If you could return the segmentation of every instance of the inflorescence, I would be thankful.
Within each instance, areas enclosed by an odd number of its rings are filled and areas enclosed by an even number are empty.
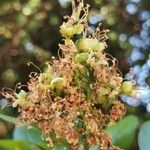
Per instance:
[[[126,90],[126,83],[124,83],[120,72],[117,66],[117,60],[110,55],[102,51],[107,47],[106,42],[108,30],[100,30],[100,26],[94,31],[88,26],[87,21],[89,6],[84,6],[83,0],[75,0],[72,2],[73,6],[73,14],[64,18],[68,20],[62,24],[60,28],[60,32],[63,38],[64,44],[59,45],[60,49],[58,53],[59,59],[52,57],[52,61],[46,63],[46,67],[43,72],[37,73],[32,72],[29,77],[31,78],[27,84],[28,92],[23,90],[18,93],[15,91],[9,90],[3,90],[3,94],[7,99],[11,99],[14,107],[18,107],[20,114],[18,117],[18,122],[22,122],[29,126],[35,124],[42,129],[43,137],[49,144],[51,146],[55,145],[54,138],[60,140],[64,140],[68,142],[72,149],[84,149],[84,146],[99,145],[99,149],[104,150],[118,150],[119,148],[112,145],[110,137],[105,132],[106,127],[121,119],[126,113],[125,107],[119,100],[120,93],[128,94],[131,91]]]

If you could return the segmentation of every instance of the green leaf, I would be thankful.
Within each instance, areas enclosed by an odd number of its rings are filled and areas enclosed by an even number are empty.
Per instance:
[[[40,129],[39,129],[35,127],[34,127],[27,129],[27,127],[26,126],[22,126],[24,127],[15,128],[13,135],[13,138],[16,140],[20,140],[25,141],[29,143],[31,143],[35,145],[37,145],[43,149],[44,150],[70,150],[69,146],[70,145],[66,143],[68,142],[59,141],[58,140],[56,144],[55,142],[55,146],[52,148],[48,147],[46,142],[43,140],[42,139],[41,134],[42,136]]]
[[[144,123],[141,127],[139,132],[138,139],[139,149],[142,150],[149,150],[150,148],[150,121],[148,121]]]
[[[133,144],[135,140],[136,136],[136,134],[138,123],[138,118],[136,116],[130,115],[126,117],[114,125],[113,125],[106,129],[107,133],[112,137],[112,143],[117,146],[118,146],[123,149],[126,150],[133,150]]]
[[[15,124],[16,122],[16,118],[10,116],[0,113],[0,118],[5,121]]]
[[[33,127],[29,129],[26,128],[28,127],[22,126],[24,127],[15,128],[13,135],[13,137],[15,140],[19,140],[26,141],[26,142],[34,144],[39,146],[45,149],[46,149],[48,148],[46,142],[43,140],[42,139],[41,135],[42,135],[40,130],[38,128],[34,127]]]
[[[99,150],[99,146],[98,145],[96,146],[90,146],[89,150]]]
[[[0,140],[0,150],[40,150],[36,145],[30,144],[22,141],[14,140]]]
[[[49,150],[71,150],[71,148],[70,148],[68,143],[62,141],[58,141],[60,142],[57,142],[55,146]]]

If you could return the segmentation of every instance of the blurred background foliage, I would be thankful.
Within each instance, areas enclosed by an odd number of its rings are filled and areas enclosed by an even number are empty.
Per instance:
[[[20,82],[24,84],[28,79],[28,74],[32,71],[39,71],[34,67],[30,67],[26,64],[31,61],[36,65],[42,68],[44,62],[49,61],[51,56],[53,55],[57,57],[58,43],[63,43],[59,33],[59,27],[63,21],[63,16],[71,13],[71,0],[0,0],[0,90],[3,87],[15,88],[16,83]],[[150,0],[85,0],[85,2],[91,5],[90,9],[89,20],[90,26],[94,29],[101,22],[101,28],[110,29],[108,44],[106,51],[118,59],[118,65],[124,76],[128,72],[130,67],[137,65],[142,65],[149,59],[150,49]],[[0,121],[0,138],[11,138],[13,125],[7,122]],[[13,116],[17,115],[15,110],[8,108],[0,111],[6,114]],[[144,116],[136,112],[140,111],[134,109],[136,108],[128,107],[129,112],[132,112],[142,117]],[[0,102],[0,106],[6,103],[4,99]],[[148,119],[150,114],[146,114],[144,118]],[[148,75],[147,81],[149,84],[150,80]],[[149,75],[149,72],[145,73]]]

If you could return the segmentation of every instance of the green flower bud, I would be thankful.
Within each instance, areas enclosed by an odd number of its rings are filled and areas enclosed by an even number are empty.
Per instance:
[[[98,102],[101,104],[103,104],[105,101],[107,97],[105,96],[108,95],[108,90],[105,88],[101,87],[98,92]]]
[[[49,86],[51,79],[52,81],[53,75],[53,69],[52,68],[48,63],[47,66],[44,71],[44,72],[40,74],[39,79],[39,83],[42,84],[46,84],[44,85],[48,84]]]
[[[47,65],[46,63],[47,67],[45,67],[44,72],[40,74],[40,76],[38,78],[39,85],[40,91],[41,89],[44,93],[45,92],[50,89],[50,82],[52,81],[53,77],[53,70],[50,64],[47,63]]]
[[[71,26],[67,23],[63,23],[60,27],[60,33],[61,33],[63,37],[68,38],[72,37],[74,34],[74,30],[73,26]]]
[[[133,91],[134,91],[134,86],[132,82],[133,81],[124,81],[121,86],[121,93],[126,95],[131,96]]]
[[[80,54],[76,54],[74,58],[75,63],[76,62],[83,63],[87,63],[88,57],[89,59],[89,54],[87,53],[82,53]]]
[[[22,90],[17,94],[16,95],[16,99],[14,103],[13,102],[13,107],[16,107],[17,105],[21,105],[20,106],[24,104],[26,101],[27,97],[27,93],[23,90]]]
[[[76,42],[76,47],[77,45],[78,50],[83,51],[98,51],[98,50],[102,51],[105,47],[104,43],[100,43],[97,39],[88,38],[84,38]]]
[[[81,34],[83,31],[83,25],[81,24],[75,25],[73,26],[72,24],[68,23],[63,23],[60,28],[60,33],[61,33],[63,37],[67,38],[71,38],[73,35],[77,34]]]
[[[82,24],[77,24],[79,25],[74,26],[74,34],[81,34],[82,33],[84,28]]]
[[[105,43],[103,42],[99,42],[98,45],[98,50],[103,51],[105,48]]]
[[[62,90],[64,89],[62,88],[64,88],[66,84],[66,80],[65,79],[60,77],[57,77],[53,79],[50,84],[50,89],[52,90],[56,89],[57,91],[58,92]]]

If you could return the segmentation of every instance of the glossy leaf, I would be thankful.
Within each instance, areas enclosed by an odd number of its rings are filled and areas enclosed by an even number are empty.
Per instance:
[[[5,121],[15,124],[16,120],[16,118],[10,116],[0,113],[0,118]]]
[[[114,125],[111,126],[106,130],[108,134],[112,136],[112,141],[114,145],[118,146],[123,149],[126,150],[133,150],[133,144],[135,140],[136,136],[136,132],[138,124],[138,118],[135,116],[131,115],[129,116],[128,116],[123,119]]]
[[[142,150],[149,150],[150,148],[150,121],[148,121],[144,123],[141,127],[139,132],[138,139],[139,149]]]
[[[13,135],[13,138],[17,140],[20,140],[25,141],[29,143],[35,144],[39,146],[45,148],[43,149],[47,149],[48,148],[46,142],[45,143],[43,139],[42,141],[41,132],[38,128],[33,127],[29,129],[26,128],[28,127],[22,126],[24,127],[15,128]]]
[[[70,149],[68,144],[65,142],[59,142],[61,141],[56,142],[56,145],[52,148],[48,147],[46,142],[43,139],[42,141],[41,133],[40,129],[36,128],[37,127],[33,127],[29,129],[28,130],[26,126],[24,126],[22,127],[17,128],[14,130],[13,137],[14,139],[19,140],[25,141],[29,143],[31,143],[37,145],[41,148],[43,149],[41,150],[68,150]]]

